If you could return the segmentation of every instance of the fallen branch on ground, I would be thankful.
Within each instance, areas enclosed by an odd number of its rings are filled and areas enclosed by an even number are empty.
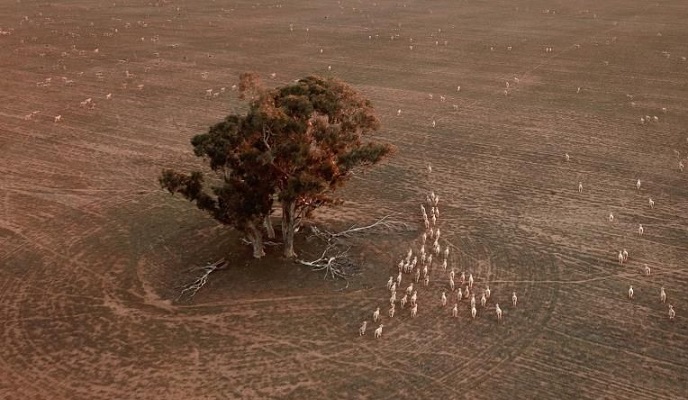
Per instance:
[[[208,264],[194,270],[202,271],[202,275],[193,282],[185,286],[176,300],[179,301],[183,297],[185,293],[189,293],[188,299],[191,300],[200,289],[205,285],[210,274],[218,270],[226,269],[227,265],[227,261],[223,258],[215,262]]]
[[[320,229],[315,226],[310,226],[314,236],[323,238],[327,240],[344,237],[351,237],[355,234],[361,233],[366,230],[377,229],[393,230],[401,228],[406,229],[411,229],[409,225],[403,222],[397,221],[390,221],[389,219],[392,215],[386,215],[370,225],[359,227],[354,224],[349,228],[343,231],[337,232],[332,232],[322,229]]]
[[[328,256],[327,253],[336,247],[332,244],[329,244],[318,259],[312,261],[308,261],[297,259],[296,262],[310,267],[314,271],[325,271],[324,279],[330,276],[334,279],[339,278],[347,281],[347,288],[350,282],[345,278],[349,275],[347,271],[355,268],[356,266],[354,262],[348,257],[348,248],[332,256]]]

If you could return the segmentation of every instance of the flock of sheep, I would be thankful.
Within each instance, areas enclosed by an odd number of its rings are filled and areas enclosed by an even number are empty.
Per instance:
[[[408,306],[410,318],[415,318],[418,314],[418,291],[422,286],[428,292],[428,296],[433,296],[430,288],[431,272],[442,282],[443,289],[439,295],[435,293],[437,305],[443,309],[448,305],[449,299],[453,299],[453,305],[450,315],[454,318],[458,318],[460,313],[460,304],[466,301],[471,305],[465,309],[470,311],[471,318],[475,319],[477,315],[477,305],[476,294],[480,291],[475,286],[475,281],[472,272],[461,271],[457,280],[455,268],[449,268],[449,259],[451,244],[446,242],[440,242],[441,232],[438,223],[440,214],[439,207],[439,196],[432,191],[427,195],[425,203],[420,205],[424,226],[422,234],[409,248],[406,254],[400,259],[395,268],[396,276],[390,276],[386,284],[387,289],[390,295],[387,315],[391,321],[398,314],[397,310],[405,310]],[[372,312],[372,321],[379,324],[374,333],[375,338],[381,338],[383,329],[381,310],[379,306]],[[480,306],[486,310],[492,293],[488,284],[480,292]],[[498,303],[494,303],[494,310],[497,321],[501,321],[503,317],[503,312]],[[365,319],[361,324],[359,330],[359,336],[365,335],[369,323]],[[511,295],[512,306],[515,308],[518,302],[518,297],[515,291]],[[402,285],[407,279],[411,282],[402,290]],[[432,168],[428,165],[428,171],[432,173]],[[428,217],[427,208],[431,209]]]
[[[629,252],[624,248],[618,252],[617,258],[620,265],[623,265],[629,261]],[[659,293],[660,301],[665,305],[667,298],[665,287],[661,285]],[[672,304],[668,304],[668,315],[670,320],[675,319],[676,313]],[[651,268],[646,264],[644,264],[642,271],[645,276],[651,276]],[[632,300],[635,296],[634,290],[632,285],[630,285],[628,291],[628,298]],[[641,180],[637,178],[635,185],[637,191],[641,191],[642,184]],[[638,235],[643,235],[645,230],[642,224],[639,224],[637,231]],[[648,204],[651,209],[654,209],[655,205],[655,201],[650,197],[648,199]],[[613,223],[615,219],[614,215],[610,212],[607,217],[607,220],[611,223]],[[578,192],[583,193],[583,187],[582,182],[578,182]],[[570,162],[570,155],[566,152],[565,157],[566,162]],[[683,172],[683,164],[679,160],[679,170]]]

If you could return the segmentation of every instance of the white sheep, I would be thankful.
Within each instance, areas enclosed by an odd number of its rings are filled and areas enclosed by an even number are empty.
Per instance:
[[[620,265],[623,264],[624,260],[624,257],[622,251],[619,251],[618,258],[617,256]]]
[[[447,260],[450,252],[450,249],[448,245],[447,247],[445,247],[444,253],[444,257],[445,261]]]
[[[390,276],[390,277],[387,283],[387,289],[390,290],[391,290],[392,286],[394,282],[394,280],[393,276]]]
[[[629,299],[633,299],[634,293],[634,291],[631,285],[628,290],[628,297]]]
[[[669,309],[668,314],[670,320],[672,320],[674,319],[676,314],[674,309],[672,305],[669,305]]]
[[[458,317],[458,304],[455,303],[455,304],[452,310],[452,316],[454,317]]]
[[[367,326],[367,321],[363,321],[359,329],[359,336],[361,336],[365,335],[365,333]]]
[[[447,260],[446,258],[443,260],[442,267],[445,272],[447,268]]]
[[[614,221],[614,217],[613,213],[610,212],[607,218],[609,222],[613,222]]]
[[[468,281],[468,287],[471,288],[473,287],[474,280],[472,274],[469,274]]]
[[[644,233],[644,229],[642,224],[639,224],[638,230],[638,234],[641,235],[645,234]]]
[[[389,317],[392,318],[394,317],[395,311],[395,304],[392,304],[388,312]]]
[[[441,297],[441,303],[442,307],[446,306],[447,300],[446,293],[447,292],[443,291]]]
[[[417,314],[418,304],[414,304],[411,310],[411,317],[414,318],[418,315]]]
[[[684,165],[682,161],[679,161],[678,164],[678,168],[680,172],[683,172],[684,169]]]
[[[213,94],[213,89],[207,89],[205,92],[205,97],[207,98],[211,98]]]
[[[629,254],[627,250],[625,249],[622,250],[623,261],[626,262],[628,260]]]
[[[511,300],[512,298],[512,303],[513,307],[516,307],[518,299],[517,295],[515,291],[514,292],[513,290]]]
[[[470,303],[472,308],[473,308],[477,305],[476,304],[475,294],[472,294],[471,297]]]
[[[428,233],[424,232],[423,233],[421,236],[421,241],[423,246],[425,245],[427,238],[427,234]],[[427,220],[427,215],[426,218]],[[424,253],[424,248],[423,251]]]
[[[491,294],[491,291],[488,285],[485,290],[485,295],[487,299],[489,299]]]
[[[399,108],[397,111],[397,116],[400,116],[402,112],[401,108],[400,110]]]
[[[424,279],[424,286],[427,286],[425,287],[429,286],[430,277],[428,276],[427,275]]]
[[[396,301],[396,292],[392,292],[390,296],[389,303],[390,301],[390,305],[393,305]]]
[[[422,272],[423,273],[423,277],[426,278],[428,277],[429,273],[427,264],[425,265],[424,266]]]
[[[464,290],[464,296],[465,298],[469,298],[469,297],[471,293],[471,292],[468,286],[466,286]]]
[[[641,187],[641,180],[639,179],[637,179],[636,184],[636,188],[638,191]]]
[[[646,264],[644,264],[644,272],[646,276],[650,276],[651,272],[651,268]]]
[[[398,276],[397,274],[397,278],[396,280],[397,286],[401,286],[400,285],[402,281],[402,275],[403,277],[402,271],[399,271]]]
[[[400,300],[400,307],[403,309],[408,302],[408,296],[406,293]]]
[[[461,90],[461,86],[459,86],[461,85],[457,86],[457,92],[460,92]]]
[[[385,325],[381,324],[380,324],[378,328],[374,331],[374,334],[375,338],[381,338],[382,334],[383,326]]]
[[[495,310],[498,322],[499,321],[501,321],[502,317],[502,312],[501,308],[500,308],[498,303],[496,303],[495,306]]]
[[[485,293],[483,293],[480,300],[481,306],[484,307],[486,306],[487,299],[485,295]]]
[[[418,283],[420,279],[421,274],[421,270],[420,269],[416,269],[415,278],[415,283]]]
[[[477,312],[477,308],[476,310],[475,306],[471,306],[471,315],[473,319],[475,319]]]
[[[457,300],[460,301],[463,299],[463,292],[461,287],[459,287],[457,293]]]
[[[665,288],[662,286],[660,289],[660,301],[663,303],[665,303],[667,298],[666,291],[665,293]]]
[[[450,278],[449,281],[449,283],[451,291],[454,291],[455,289],[455,284],[454,280]]]
[[[460,276],[459,281],[461,284],[465,283],[466,279],[465,274],[466,273],[462,271]]]
[[[391,293],[395,293],[397,288],[396,282],[393,282],[391,287],[389,289]]]
[[[648,203],[650,207],[650,208],[654,208],[655,204],[654,200],[651,198],[648,199]]]
[[[111,100],[112,98],[112,94],[110,93],[109,92],[106,96],[106,100]]]
[[[380,316],[380,307],[377,307],[375,311],[373,313],[373,322],[377,322]]]
[[[581,181],[580,183],[579,181],[578,188],[579,193],[582,193],[583,189],[583,185]]]

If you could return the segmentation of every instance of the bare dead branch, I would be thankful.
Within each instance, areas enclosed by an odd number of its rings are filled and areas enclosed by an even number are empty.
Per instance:
[[[334,255],[330,256],[326,254],[336,247],[332,244],[328,244],[328,245],[320,257],[312,261],[308,261],[297,259],[296,262],[310,267],[314,271],[324,271],[325,273],[323,278],[325,279],[329,276],[333,279],[342,279],[346,281],[346,287],[348,287],[349,283],[347,279],[348,274],[346,270],[355,268],[355,264],[348,256],[348,252],[350,248],[341,251]]]
[[[210,263],[202,267],[195,269],[197,271],[202,271],[202,274],[195,280],[191,283],[185,286],[176,300],[178,301],[188,292],[188,299],[191,300],[195,295],[207,282],[209,276],[213,272],[227,268],[227,261],[223,258],[213,263]]]
[[[328,241],[332,239],[345,237],[347,238],[367,230],[383,230],[387,231],[401,229],[409,230],[411,228],[409,224],[399,221],[390,220],[391,215],[386,215],[370,225],[359,227],[355,224],[343,231],[337,232],[332,232],[312,226],[311,228],[313,235],[324,239]]]

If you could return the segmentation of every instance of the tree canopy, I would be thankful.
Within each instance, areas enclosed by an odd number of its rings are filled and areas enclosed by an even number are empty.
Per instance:
[[[239,87],[242,99],[248,100],[248,111],[242,115],[233,114],[209,128],[207,133],[194,136],[191,141],[195,155],[205,160],[216,179],[206,183],[203,173],[196,171],[186,174],[167,169],[162,172],[159,180],[162,187],[195,202],[198,208],[205,210],[214,218],[247,234],[254,247],[254,257],[264,256],[263,235],[274,236],[270,215],[277,209],[281,210],[281,229],[284,242],[284,256],[295,257],[293,238],[301,220],[318,207],[335,201],[332,193],[350,178],[354,168],[376,165],[394,150],[391,145],[366,139],[381,127],[369,100],[342,81],[310,76],[284,86],[273,89],[264,89],[256,74],[241,74]]]

